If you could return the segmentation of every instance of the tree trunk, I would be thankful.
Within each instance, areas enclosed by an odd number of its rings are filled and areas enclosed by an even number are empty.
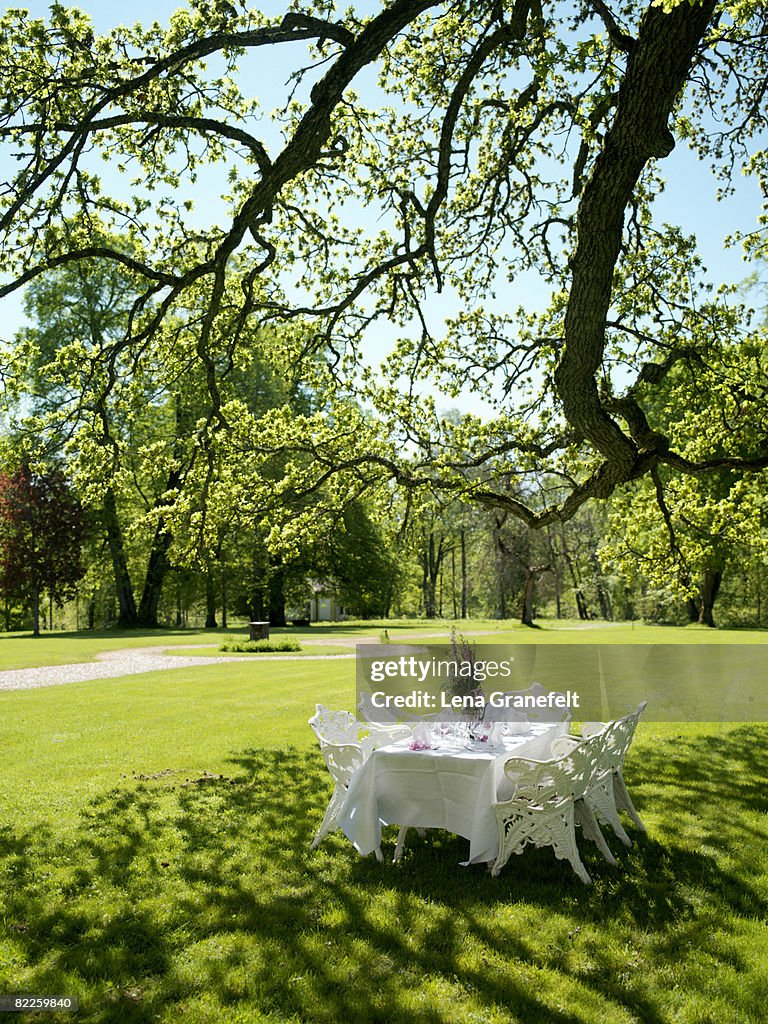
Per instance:
[[[158,626],[157,615],[163,584],[170,567],[168,552],[173,540],[173,536],[161,515],[158,519],[152,543],[142,596],[138,612],[138,621],[141,626],[153,628]],[[172,469],[168,475],[165,490],[169,492],[180,488],[183,479],[178,470]],[[155,508],[169,504],[164,498],[156,502]]]
[[[216,594],[215,581],[213,569],[211,562],[209,561],[206,568],[205,585],[206,583],[206,613],[205,628],[217,628],[216,613]]]
[[[577,609],[578,616],[581,621],[585,621],[589,619],[589,610],[580,581],[578,574],[566,542],[564,525],[561,523],[561,532],[562,554],[569,572],[573,588]]]
[[[686,609],[689,623],[697,623],[699,620],[700,608],[696,601],[693,597],[688,597],[686,600]]]
[[[436,617],[436,581],[429,576],[428,571],[424,568],[422,587],[423,592],[424,612],[426,618],[431,619]]]
[[[623,619],[630,621],[634,621],[636,616],[633,600],[629,586],[624,586],[624,606]]]
[[[521,619],[521,624],[530,627],[534,627],[533,614],[533,604],[535,589],[536,576],[533,570],[527,569],[523,593],[523,601]]]
[[[451,552],[451,590],[452,616],[455,621],[458,617],[458,608],[456,594],[456,568],[455,547],[452,547]]]
[[[759,629],[761,626],[762,613],[761,588],[761,566],[759,561],[756,566],[756,592],[755,596],[756,608],[756,625]]]
[[[521,618],[521,624],[530,627],[534,627],[534,603],[535,587],[537,579],[543,574],[551,569],[550,565],[532,566],[524,565],[525,579],[523,594],[523,602]]]
[[[715,624],[713,616],[713,608],[720,586],[722,579],[722,572],[718,570],[709,569],[704,571],[701,587],[701,607],[699,617],[699,623],[714,628]]]
[[[556,619],[562,619],[562,607],[561,594],[562,590],[561,569],[553,539],[551,527],[548,526],[546,532],[549,555],[551,560],[554,583],[556,607]]]
[[[464,527],[462,526],[460,535],[461,543],[461,616],[462,620],[467,618],[467,565],[466,542],[466,536]]]
[[[262,621],[268,618],[266,610],[267,602],[265,596],[265,592],[267,588],[263,576],[260,581],[254,584],[251,590],[250,598],[248,604],[248,613],[252,621]]]
[[[271,567],[268,583],[269,619],[270,626],[285,626],[286,622],[284,586],[285,582],[285,568],[279,564]]]
[[[172,535],[165,527],[162,517],[158,522],[153,539],[142,596],[138,612],[138,625],[153,628],[158,626],[157,615],[163,583],[170,568],[170,564],[167,553],[172,541]]]
[[[105,493],[102,512],[114,574],[115,587],[119,610],[118,625],[123,628],[135,628],[139,623],[135,600],[124,548],[122,532],[118,517],[114,492],[109,487]]]
[[[648,6],[642,16],[618,91],[614,116],[581,195],[577,215],[577,242],[570,259],[571,283],[563,327],[564,341],[554,376],[555,387],[562,401],[562,414],[576,433],[587,440],[603,457],[603,462],[579,497],[606,497],[636,472],[640,449],[647,453],[662,448],[665,441],[648,428],[640,416],[633,417],[634,429],[631,439],[604,407],[596,379],[604,356],[606,341],[606,321],[611,303],[614,274],[622,244],[625,213],[647,162],[668,156],[675,144],[668,124],[716,11],[716,0],[703,0],[695,5],[679,3],[668,14],[659,6]],[[629,402],[629,413],[636,411]]]
[[[431,531],[426,548],[421,552],[422,580],[422,586],[425,614],[426,618],[435,618],[437,614],[437,589],[444,552],[444,541],[442,537],[436,547],[435,534]]]
[[[595,551],[590,551],[590,559],[595,577],[595,582],[598,600],[602,619],[606,621],[612,621],[613,619],[610,597],[606,589],[601,567]]]
[[[176,588],[176,601],[175,624],[175,628],[180,629],[183,625],[182,587],[182,583],[180,578],[178,578]]]
[[[507,514],[495,515],[492,536],[497,574],[498,591],[497,595],[498,601],[497,608],[498,616],[503,622],[508,616],[507,595],[510,590],[515,591],[516,587],[515,582],[510,580],[510,563],[519,564],[525,572],[525,559],[528,555],[522,556],[519,549],[519,538],[513,538],[511,549],[506,543],[502,531],[507,519]],[[524,543],[526,552],[528,546]]]
[[[36,587],[33,594],[32,604],[33,636],[38,637],[40,634],[40,595],[39,591]]]

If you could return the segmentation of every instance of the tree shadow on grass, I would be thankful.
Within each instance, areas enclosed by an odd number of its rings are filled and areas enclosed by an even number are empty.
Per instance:
[[[725,805],[735,803],[741,808],[763,813],[768,812],[768,789],[765,784],[768,774],[768,725],[744,724],[726,732],[700,736],[681,735],[655,742],[651,736],[632,749],[625,773],[629,783],[643,787],[661,782],[670,783],[654,797],[654,809],[666,814],[690,806],[692,802],[707,802],[714,799]],[[681,780],[684,784],[678,789],[674,788]]]
[[[495,880],[479,868],[461,869],[467,842],[437,830],[411,842],[401,866],[358,857],[341,835],[330,836],[314,853],[308,848],[330,794],[330,781],[317,752],[251,750],[233,756],[231,777],[206,773],[189,780],[169,773],[149,780],[131,780],[93,801],[83,812],[78,834],[66,844],[50,832],[28,834],[0,833],[0,856],[6,877],[17,879],[6,921],[24,925],[8,936],[29,965],[22,973],[25,990],[80,994],[80,1021],[247,1020],[248,1008],[279,1020],[323,1022],[479,1021],[494,1007],[527,1024],[569,1024],[618,1016],[665,1024],[664,994],[616,968],[616,949],[638,933],[647,937],[639,958],[687,956],[690,949],[706,948],[710,965],[748,971],[727,941],[713,941],[711,916],[698,908],[703,893],[720,919],[754,916],[761,894],[737,838],[755,831],[752,814],[768,808],[759,780],[768,776],[765,730],[749,727],[722,736],[679,739],[662,747],[646,743],[633,752],[628,782],[641,814],[648,809],[664,826],[620,853],[620,866],[612,869],[587,848],[584,859],[596,885],[587,888],[546,850],[526,851]],[[730,859],[691,847],[675,824],[695,806],[705,834],[722,835],[722,815],[729,817]]]

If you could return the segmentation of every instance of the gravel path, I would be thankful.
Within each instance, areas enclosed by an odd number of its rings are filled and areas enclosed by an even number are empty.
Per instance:
[[[246,659],[230,656],[188,656],[159,653],[160,649],[156,647],[146,647],[103,652],[92,662],[0,671],[0,691],[25,690],[101,679],[116,678],[128,675],[182,668],[237,662],[241,663]],[[356,657],[353,651],[347,654],[292,655],[288,654],[258,655],[258,661],[289,660],[302,661],[313,660],[348,659]],[[339,646],[338,638],[318,638],[312,642],[313,646]],[[369,636],[351,639],[351,644],[380,642],[378,637]],[[411,637],[403,643],[431,637],[445,636],[443,633],[429,633]],[[216,647],[210,644],[184,645],[190,648]],[[488,635],[483,633],[468,633],[467,635]]]
[[[197,656],[169,655],[158,653],[158,648],[137,648],[135,649],[106,652],[97,656],[97,661],[54,666],[0,671],[0,691],[11,690],[26,690],[69,683],[121,677],[127,675],[182,668],[234,662],[244,663],[243,657],[223,656]],[[304,655],[292,657],[288,655],[260,655],[258,660],[295,660],[345,658],[354,658],[354,653],[331,655]]]

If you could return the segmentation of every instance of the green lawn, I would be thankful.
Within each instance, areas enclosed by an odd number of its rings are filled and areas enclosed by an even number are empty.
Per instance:
[[[0,992],[77,995],[79,1015],[40,1014],[40,1021],[135,1022],[303,1022],[573,1024],[745,1024],[764,1020],[768,996],[768,726],[643,723],[627,764],[626,781],[649,831],[629,851],[608,834],[620,867],[611,869],[586,846],[584,860],[596,884],[587,888],[547,850],[526,852],[494,880],[480,868],[462,869],[466,841],[443,833],[411,838],[401,866],[360,858],[342,836],[332,836],[314,853],[307,849],[330,795],[330,781],[305,721],[318,701],[340,707],[354,704],[354,664],[351,660],[258,662],[258,656],[235,663],[0,694],[3,741],[0,751]],[[593,630],[590,642],[615,642],[619,629]],[[344,629],[344,638],[378,633],[369,625]],[[419,632],[387,626],[391,640]],[[74,642],[80,661],[90,641],[80,635]],[[178,635],[154,635],[160,647],[176,643]],[[718,634],[678,631],[696,642]],[[45,642],[5,639],[0,648]],[[395,834],[387,831],[384,852],[392,852]],[[725,642],[748,642],[741,631]]]
[[[247,625],[243,623],[226,629],[132,630],[105,630],[53,633],[34,638],[28,633],[0,633],[0,670],[88,662],[107,651],[147,647],[170,649],[171,653],[206,656],[218,653],[219,644],[235,636],[247,639]],[[557,644],[766,644],[768,632],[759,630],[715,630],[697,626],[681,627],[650,626],[640,623],[585,623],[563,620],[543,620],[538,628],[530,629],[509,621],[489,620],[468,620],[454,624],[472,643]],[[301,642],[303,653],[338,653],[354,650],[354,644],[365,637],[383,640],[385,630],[389,642],[403,644],[414,642],[443,643],[448,639],[453,623],[449,621],[391,620],[385,621],[315,624],[306,628],[272,628],[271,636],[277,638],[288,636]],[[173,650],[199,644],[211,645],[209,650]]]

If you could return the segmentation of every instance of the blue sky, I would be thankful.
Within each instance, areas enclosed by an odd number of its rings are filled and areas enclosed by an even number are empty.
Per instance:
[[[685,232],[695,234],[711,280],[716,284],[738,282],[746,277],[750,269],[743,261],[739,249],[724,249],[723,238],[735,229],[752,229],[760,210],[761,198],[754,180],[742,178],[738,181],[735,194],[719,204],[716,200],[717,184],[708,165],[702,162],[687,148],[679,146],[661,167],[668,184],[657,205],[659,218],[680,225]],[[167,22],[170,15],[180,4],[171,0],[136,0],[125,6],[101,0],[83,0],[76,5],[91,15],[97,32],[103,32],[121,22]],[[252,77],[256,94],[266,101],[268,96],[277,96],[291,69],[283,51],[260,50]],[[546,292],[528,275],[518,286],[505,287],[505,296],[512,306],[544,304]],[[20,299],[12,296],[3,305],[3,335],[10,336],[23,322]],[[437,299],[430,304],[431,314],[436,321],[455,312],[455,303],[447,295],[444,300]],[[268,14],[280,14],[288,5],[287,0],[262,0],[261,9]],[[47,16],[48,4],[37,0],[18,4],[29,9],[33,16]],[[482,411],[471,397],[450,404],[474,411]],[[372,348],[379,349],[383,339],[374,338]],[[196,206],[206,206],[204,197],[198,197]],[[439,330],[439,322],[430,325]]]

